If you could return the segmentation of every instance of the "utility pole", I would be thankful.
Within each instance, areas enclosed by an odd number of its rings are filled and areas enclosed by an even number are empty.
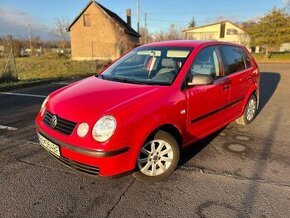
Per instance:
[[[32,51],[33,48],[32,47],[32,42],[31,31],[31,27],[29,23],[28,26],[28,32],[30,44],[31,53]]]
[[[140,33],[140,0],[137,0],[137,32]]]
[[[144,32],[145,36],[145,44],[147,44],[148,38],[147,40],[148,36],[148,34],[147,30],[148,32],[147,27],[147,15],[146,11],[144,15],[145,17],[145,34]]]

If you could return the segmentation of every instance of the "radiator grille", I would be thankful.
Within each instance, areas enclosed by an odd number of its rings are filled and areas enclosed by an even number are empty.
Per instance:
[[[71,135],[76,125],[77,124],[71,121],[66,120],[57,116],[53,114],[48,111],[46,111],[44,115],[43,121],[47,126],[56,130],[57,131],[66,135]],[[53,116],[56,116],[57,118],[57,122],[56,126],[52,127],[54,126],[51,124]]]

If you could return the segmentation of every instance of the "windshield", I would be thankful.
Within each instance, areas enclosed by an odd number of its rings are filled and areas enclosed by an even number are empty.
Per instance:
[[[141,84],[167,85],[171,85],[182,67],[193,48],[177,47],[146,47],[142,48],[138,48],[132,51],[123,57],[103,72],[98,78],[121,82]]]

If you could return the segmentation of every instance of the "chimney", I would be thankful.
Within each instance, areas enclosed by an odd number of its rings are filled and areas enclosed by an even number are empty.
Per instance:
[[[127,9],[126,11],[127,21],[128,26],[132,27],[131,26],[131,9]]]

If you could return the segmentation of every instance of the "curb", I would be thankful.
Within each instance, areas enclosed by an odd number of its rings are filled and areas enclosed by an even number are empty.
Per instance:
[[[0,88],[0,91],[8,91],[13,89],[17,89],[31,87],[44,84],[51,82],[53,81],[38,81],[36,82],[27,83],[21,84],[16,84],[9,86]]]
[[[87,77],[71,77],[69,78],[65,78],[53,79],[38,81],[33,82],[29,83],[20,84],[16,84],[9,86],[0,88],[0,91],[8,91],[16,89],[26,88],[35,86],[42,85],[54,82],[58,82],[72,80],[85,78]]]

